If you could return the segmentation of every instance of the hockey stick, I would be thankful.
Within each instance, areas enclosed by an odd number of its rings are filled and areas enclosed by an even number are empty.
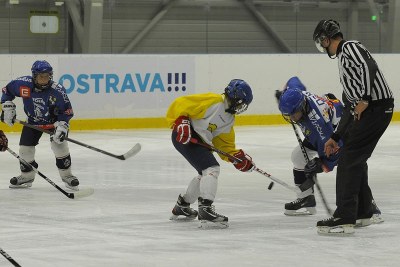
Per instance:
[[[200,142],[196,139],[195,138],[191,138],[190,142],[205,147],[218,153],[226,157],[235,162],[242,162],[242,160],[231,155],[217,148],[206,143]],[[286,188],[295,192],[296,193],[301,193],[301,191],[298,187],[292,186],[289,185],[281,180],[262,170],[256,167],[255,166],[254,170],[259,173],[269,178],[273,181],[281,185]]]
[[[63,138],[68,141],[87,148],[118,159],[121,160],[125,160],[137,154],[141,150],[141,146],[139,142],[129,150],[129,151],[122,155],[116,155],[106,151],[100,149],[89,145],[70,138],[68,137]],[[36,130],[42,132],[49,134],[51,134],[51,132],[45,129],[29,124],[26,122],[16,119],[15,121],[25,126]]]
[[[328,214],[332,217],[333,213],[328,204],[326,198],[318,181],[316,175],[314,175],[313,179],[321,198],[324,205]],[[291,124],[292,126],[296,136],[298,142],[304,157],[307,163],[311,161],[310,160],[298,132],[295,125],[292,122]]]
[[[16,267],[21,267],[21,265],[20,265],[9,255],[2,249],[0,247],[0,254],[1,254],[10,262]]]
[[[23,163],[32,168],[34,172],[38,174],[53,186],[61,192],[66,196],[71,199],[74,199],[86,197],[91,195],[94,193],[94,189],[90,188],[82,189],[74,193],[71,193],[67,192],[61,188],[50,179],[43,174],[37,169],[19,156],[19,155],[9,148],[7,148],[7,151],[22,162]]]

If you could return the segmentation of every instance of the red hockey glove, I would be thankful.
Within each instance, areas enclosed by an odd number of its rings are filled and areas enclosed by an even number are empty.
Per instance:
[[[185,116],[181,116],[175,120],[175,130],[177,133],[176,141],[179,142],[183,144],[187,144],[190,142],[191,136],[191,126],[189,118]]]
[[[241,162],[235,162],[233,163],[236,169],[237,169],[243,172],[252,172],[255,167],[254,163],[252,162],[252,158],[242,150],[240,150],[234,154],[234,158],[235,157],[241,160]]]

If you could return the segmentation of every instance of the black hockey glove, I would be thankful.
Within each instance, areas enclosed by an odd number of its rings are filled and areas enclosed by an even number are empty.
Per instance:
[[[0,151],[5,151],[7,149],[8,145],[8,140],[6,136],[4,134],[2,130],[0,130]]]
[[[307,163],[304,169],[305,175],[307,179],[313,179],[314,175],[315,175],[318,173],[324,172],[323,171],[322,164],[322,160],[319,158],[314,158]]]
[[[277,90],[275,90],[275,96],[278,104],[279,104],[280,98],[283,93],[283,91]]]

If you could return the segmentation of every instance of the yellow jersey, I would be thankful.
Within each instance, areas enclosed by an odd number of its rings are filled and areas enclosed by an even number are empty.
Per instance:
[[[215,147],[232,155],[238,151],[235,147],[235,133],[233,127],[235,120],[235,115],[224,111],[229,107],[224,95],[212,93],[205,93],[203,94],[195,94],[176,98],[167,111],[166,118],[169,126],[173,128],[176,119],[181,116],[185,116],[189,117],[192,126],[195,132],[201,137],[203,141]],[[224,161],[229,161],[224,155],[219,155]]]

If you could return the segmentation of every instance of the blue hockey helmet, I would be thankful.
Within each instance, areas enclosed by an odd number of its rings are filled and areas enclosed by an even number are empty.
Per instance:
[[[291,122],[295,122],[299,121],[304,113],[306,113],[306,101],[305,96],[300,89],[288,89],[283,92],[283,93],[280,98],[279,105],[279,109],[286,120],[290,120]]]
[[[228,85],[225,89],[225,94],[229,101],[229,108],[225,111],[234,114],[238,114],[242,113],[247,110],[248,106],[252,102],[253,98],[252,91],[248,83],[243,80],[239,79],[232,79]]]
[[[47,61],[43,60],[38,60],[34,62],[31,69],[34,82],[37,89],[42,90],[46,89],[50,84],[52,80],[53,74],[53,69],[52,67]],[[43,73],[48,73],[50,78],[47,84],[39,84],[37,81],[37,75]]]
[[[297,89],[301,91],[305,91],[307,90],[306,87],[305,87],[297,76],[293,76],[295,77],[290,78],[286,84],[286,89]]]

